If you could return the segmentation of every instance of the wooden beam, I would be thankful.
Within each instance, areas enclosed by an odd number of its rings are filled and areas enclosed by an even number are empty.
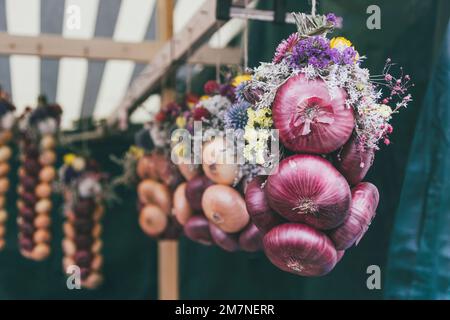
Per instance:
[[[163,41],[167,41],[172,37],[173,33],[173,22],[174,0],[157,0],[157,7],[158,17],[157,15],[158,23],[158,40]]]
[[[160,42],[148,41],[137,43],[116,42],[109,38],[96,38],[87,40],[64,38],[60,36],[42,34],[36,37],[32,36],[25,36],[11,35],[4,32],[0,32],[0,54],[5,55],[17,54],[20,55],[33,55],[50,58],[61,58],[66,57],[83,58],[95,60],[107,60],[111,59],[124,60],[129,60],[142,63],[150,63],[156,54],[164,44]]]
[[[193,64],[200,64],[215,65],[219,63],[223,65],[236,65],[241,63],[242,57],[242,53],[241,48],[212,48],[208,46],[204,46],[198,50],[191,56],[188,59],[188,63]]]

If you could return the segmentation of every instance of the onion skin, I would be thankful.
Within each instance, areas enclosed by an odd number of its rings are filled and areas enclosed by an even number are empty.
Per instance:
[[[158,174],[160,179],[162,183],[169,187],[172,191],[184,180],[176,165],[172,164],[166,157],[161,164],[162,165],[157,167],[158,169]]]
[[[202,198],[204,191],[210,186],[214,184],[207,176],[201,175],[202,176],[197,176],[187,182],[186,191],[186,197],[192,209],[198,212],[202,211]]]
[[[172,212],[179,224],[184,225],[191,216],[192,216],[193,212],[186,197],[186,189],[187,183],[181,183],[176,189],[174,193],[173,207]]]
[[[351,194],[349,186],[344,177],[326,160],[321,157],[312,155],[295,155],[285,159],[280,163],[278,172],[268,177],[266,188],[266,193],[269,205],[281,215],[289,221],[303,223],[321,230],[327,230],[335,228],[344,222],[349,212],[351,200]]]
[[[263,233],[252,223],[250,223],[241,233],[239,237],[239,244],[242,250],[248,252],[255,252],[260,251],[263,247]]]
[[[279,135],[281,142],[289,149],[296,152],[303,152],[319,154],[324,154],[329,153],[339,148],[349,139],[354,127],[354,117],[352,108],[345,107],[346,92],[342,89],[336,90],[335,96],[332,100],[328,89],[324,81],[320,80],[307,80],[304,75],[300,74],[292,77],[279,88],[275,97],[272,108],[273,118],[275,128],[280,130]]]
[[[209,223],[209,230],[214,243],[224,250],[230,252],[234,252],[238,250],[239,250],[239,243],[237,235],[228,233],[225,232],[212,223]]]
[[[166,228],[168,224],[168,217],[159,207],[155,205],[149,204],[144,207],[140,212],[139,223],[143,231],[148,235],[152,237],[156,237],[160,235]]]
[[[214,182],[219,184],[230,185],[234,184],[236,182],[239,170],[238,165],[234,163],[234,159],[227,154],[226,143],[225,138],[217,138],[212,141],[205,144],[203,148],[202,159],[202,165],[205,175]],[[230,150],[230,155],[232,154],[232,150]]]
[[[356,140],[353,136],[343,147],[341,151],[335,156],[334,164],[337,169],[347,180],[350,185],[355,185],[362,181],[366,175],[368,171],[372,165],[375,155],[374,149],[366,149],[362,151],[357,150]]]
[[[337,263],[341,261],[345,253],[345,250],[341,250],[337,251]]]
[[[359,183],[359,184],[352,189],[352,202],[349,215],[343,224],[336,229],[331,231],[329,234],[330,239],[334,242],[337,250],[346,250],[357,242],[363,237],[375,215],[376,210],[379,200],[379,193],[376,187],[372,184],[367,182]]]
[[[200,215],[195,215],[190,218],[184,226],[184,232],[187,238],[191,239],[193,241],[200,243],[204,245],[212,245],[213,241],[209,229],[209,222],[204,216]]]
[[[198,167],[197,166],[192,164],[188,164],[180,163],[179,165],[178,163],[178,168],[182,176],[188,181],[195,177],[195,176],[199,175],[200,171]]]
[[[154,204],[161,208],[167,215],[170,213],[172,206],[172,197],[168,187],[162,184],[150,179],[146,179],[141,182],[138,186],[138,196],[140,201],[144,204]]]
[[[243,229],[249,222],[250,218],[246,208],[245,201],[239,193],[239,192],[229,186],[221,185],[212,185],[204,193],[202,199],[202,206],[206,217],[219,228],[228,233],[234,233]]]
[[[261,232],[266,233],[275,226],[283,223],[284,219],[271,209],[268,203],[265,191],[262,187],[262,184],[266,181],[262,176],[258,176],[253,179],[248,185],[246,189],[245,197],[246,207],[252,221]]]
[[[294,223],[287,223],[275,227],[264,236],[263,243],[265,253],[269,260],[276,266],[282,270],[288,272],[303,276],[321,276],[326,274],[332,270],[337,262],[337,252],[332,242],[326,235],[319,231],[306,225]]]

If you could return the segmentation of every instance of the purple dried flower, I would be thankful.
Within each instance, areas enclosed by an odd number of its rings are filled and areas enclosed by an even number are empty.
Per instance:
[[[235,89],[232,85],[226,84],[222,85],[221,84],[219,91],[220,95],[221,95],[228,98],[231,102],[234,102],[235,100]]]
[[[350,65],[354,64],[357,54],[356,50],[352,47],[346,47],[341,53],[341,55],[339,63],[343,65]]]
[[[327,22],[331,24],[336,28],[342,28],[342,24],[343,20],[342,17],[339,17],[337,16],[333,13],[328,13],[326,17]]]
[[[290,63],[291,67],[295,68],[299,68],[309,64],[316,68],[322,69],[327,67],[338,59],[339,51],[330,48],[329,40],[322,36],[315,36],[300,40],[294,48],[291,56]]]

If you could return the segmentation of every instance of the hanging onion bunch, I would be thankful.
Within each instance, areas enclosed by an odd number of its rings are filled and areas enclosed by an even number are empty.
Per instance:
[[[168,157],[154,149],[151,153],[143,155],[139,160],[137,166],[137,170],[140,180],[137,189],[140,210],[139,217],[139,223],[143,231],[150,237],[161,239],[174,239],[180,236],[182,229],[172,213],[174,202],[175,188],[179,186],[183,180],[178,168],[174,165]]]
[[[196,100],[194,96],[191,96],[182,103],[177,103],[173,102],[166,105],[155,115],[153,120],[136,136],[136,143],[141,151],[137,158],[135,170],[138,178],[138,184],[137,189],[139,205],[139,223],[141,228],[148,236],[159,239],[176,239],[182,234],[182,228],[173,213],[176,198],[178,194],[176,190],[184,180],[184,176],[177,166],[171,161],[170,154],[171,133],[175,130],[184,126],[185,122],[185,115],[188,111],[190,103],[190,98]]]
[[[255,225],[264,233],[264,249],[269,260],[283,270],[305,276],[317,276],[329,273],[342,257],[344,250],[359,242],[374,217],[379,198],[377,187],[369,183],[361,183],[373,162],[380,143],[390,144],[389,135],[394,131],[390,121],[393,115],[406,106],[412,99],[408,91],[411,84],[409,75],[404,75],[402,67],[396,76],[392,71],[393,63],[388,59],[381,75],[372,77],[368,70],[360,66],[363,60],[350,41],[342,37],[327,38],[327,34],[340,27],[342,20],[333,14],[312,16],[304,14],[293,14],[299,30],[279,44],[272,62],[262,64],[253,70],[250,78],[236,88],[237,101],[231,108],[241,115],[242,122],[233,121],[232,126],[244,128],[245,145],[243,154],[246,160],[262,167],[273,159],[261,157],[273,143],[267,133],[271,129],[278,129],[279,140],[287,155],[267,177],[257,177],[247,186],[246,199],[247,209]],[[254,140],[256,132],[262,132],[267,140]],[[246,110],[247,118],[245,122],[243,110]]]
[[[45,96],[39,96],[38,105],[34,110],[28,108],[19,120],[21,165],[19,169],[19,184],[18,188],[19,198],[18,203],[19,245],[20,251],[23,256],[30,259],[39,261],[45,259],[50,253],[50,242],[51,236],[49,228],[51,221],[51,212],[53,207],[51,197],[53,193],[53,184],[56,174],[55,168],[56,156],[55,147],[62,110],[60,106],[55,104],[47,104]]]
[[[6,227],[5,225],[8,218],[8,214],[6,210],[6,203],[7,195],[10,185],[8,175],[10,171],[10,166],[9,162],[12,155],[12,150],[9,145],[13,135],[12,132],[15,120],[14,112],[15,108],[9,100],[6,94],[0,89],[0,251],[6,246],[5,239]]]
[[[204,245],[216,245],[226,251],[232,252],[240,250],[248,252],[254,252],[262,249],[262,234],[250,220],[242,193],[240,183],[243,178],[242,168],[236,161],[236,146],[235,141],[226,140],[226,132],[227,124],[238,124],[245,120],[245,116],[241,110],[230,111],[232,103],[236,101],[235,88],[249,77],[245,75],[232,78],[229,74],[225,79],[225,84],[220,84],[215,81],[208,81],[204,87],[205,94],[192,110],[187,122],[187,128],[193,133],[194,124],[197,130],[201,124],[202,141],[201,168],[185,183],[178,187],[175,200],[181,205],[175,204],[176,211],[174,212],[177,219],[184,227],[184,233],[189,239]],[[184,157],[181,148],[175,150],[186,163],[190,164],[195,159]]]
[[[64,236],[62,242],[62,246],[64,255],[63,262],[63,267],[65,272],[69,267],[74,265],[80,267],[81,277],[81,285],[86,288],[91,289],[97,288],[103,281],[102,269],[103,263],[103,257],[101,252],[103,245],[101,238],[102,230],[102,225],[101,220],[105,211],[105,184],[107,180],[106,175],[102,173],[96,161],[91,159],[73,154],[66,154],[64,157],[64,164],[59,170],[59,175],[61,188],[64,198],[64,214],[65,220],[63,228]]]

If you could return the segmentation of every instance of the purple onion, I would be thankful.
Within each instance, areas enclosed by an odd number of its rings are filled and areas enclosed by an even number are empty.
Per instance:
[[[313,228],[306,225],[293,223],[287,223],[275,227],[264,236],[263,242],[265,254],[271,262],[281,270],[303,276],[318,276],[325,275],[333,269],[337,261],[337,252],[331,240],[323,233]]]
[[[238,250],[239,250],[239,244],[237,235],[235,234],[226,233],[214,224],[213,223],[209,223],[209,230],[213,240],[216,245],[217,245],[224,250],[230,252],[234,252]]]
[[[252,223],[251,223],[240,233],[239,240],[239,244],[242,250],[248,252],[253,252],[260,251],[263,247],[263,233]]]
[[[270,208],[267,199],[264,189],[262,189],[262,185],[265,180],[262,176],[256,177],[248,184],[245,195],[245,199],[247,210],[250,216],[252,221],[263,233],[267,232],[275,226],[283,223],[284,219]]]
[[[184,226],[184,232],[187,238],[191,239],[193,241],[200,243],[204,245],[213,245],[213,240],[210,233],[209,228],[209,221],[202,215],[196,215],[191,217],[190,217]]]

